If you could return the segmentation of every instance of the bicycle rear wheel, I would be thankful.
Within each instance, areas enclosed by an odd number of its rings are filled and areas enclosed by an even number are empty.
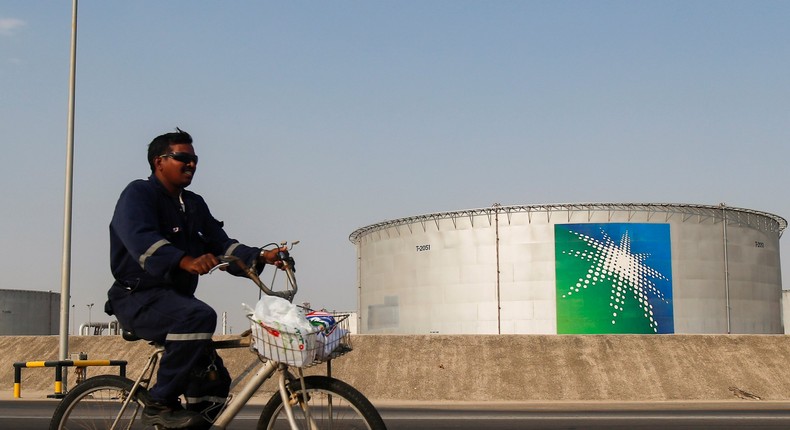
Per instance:
[[[336,379],[324,376],[309,376],[304,378],[305,388],[302,389],[300,380],[296,380],[289,384],[288,389],[294,399],[299,399],[299,403],[293,402],[292,408],[295,419],[300,429],[311,429],[305,410],[299,404],[307,398],[309,414],[318,429],[346,430],[386,430],[386,426],[377,410],[364,395],[346,383]],[[276,393],[267,403],[258,422],[257,430],[270,430],[291,429],[280,394]]]
[[[55,409],[50,425],[50,430],[103,429],[111,429],[114,421],[119,415],[124,401],[128,396],[134,384],[130,379],[114,375],[100,375],[88,379],[77,385],[66,395]],[[145,428],[140,418],[144,406],[143,399],[148,392],[143,388],[138,388],[138,391],[128,404],[115,428],[120,429],[141,429]]]

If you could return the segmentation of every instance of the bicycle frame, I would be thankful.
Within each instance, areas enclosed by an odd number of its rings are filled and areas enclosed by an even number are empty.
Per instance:
[[[278,388],[263,408],[258,423],[267,428],[271,427],[309,430],[343,428],[386,430],[386,425],[376,408],[363,394],[347,383],[332,377],[331,361],[353,350],[348,323],[349,314],[304,309],[287,311],[302,313],[310,327],[295,322],[293,330],[289,324],[277,322],[279,311],[252,310],[248,315],[250,321],[249,340],[244,336],[210,342],[214,350],[247,347],[257,358],[230,382],[234,393],[214,401],[214,405],[200,413],[207,422],[198,424],[201,428],[226,429],[266,381],[276,376]],[[131,380],[125,376],[99,375],[87,379],[69,392],[54,410],[49,428],[53,430],[80,428],[139,428],[139,421],[167,424],[169,417],[150,417],[145,410],[153,403],[149,392],[165,351],[164,346],[152,342],[153,350],[136,380]],[[240,266],[264,293],[292,301],[297,289],[293,261],[284,242],[278,248],[277,267],[286,273],[285,287],[277,291],[270,290],[258,277],[257,259],[247,267],[241,262]],[[305,376],[303,368],[326,363],[326,376],[315,374]],[[219,256],[221,266],[240,261],[233,257]],[[123,338],[130,341],[140,339],[132,333],[124,331]],[[186,413],[183,423],[199,421],[194,415]],[[262,251],[266,260],[271,261],[271,251]]]
[[[251,378],[251,379],[235,396],[231,397],[225,407],[217,417],[214,422],[211,428],[224,429],[229,424],[263,384],[267,380],[278,370],[278,364],[271,361],[268,361],[259,367],[257,372]],[[284,381],[285,379],[285,369],[282,369],[280,380],[280,391],[282,396],[285,389]],[[288,415],[291,422],[291,427],[295,429],[296,427],[290,414]],[[286,399],[287,395],[282,398]]]
[[[279,393],[283,399],[288,399],[288,394],[286,388],[286,377],[289,366],[271,361],[261,364],[256,372],[237,394],[229,396],[221,412],[215,419],[211,429],[225,429],[258,390],[275,372],[280,371],[280,376],[278,381]],[[139,388],[150,381],[156,367],[164,351],[163,347],[156,345],[156,349],[149,359],[140,376],[135,382],[129,395],[125,400],[117,417],[112,427],[114,429],[118,423],[118,419],[122,416],[132,398]],[[290,403],[284,400],[284,406],[292,428],[296,429]],[[306,413],[310,416],[305,403]]]
[[[261,364],[246,385],[235,395],[229,395],[221,411],[212,424],[211,429],[225,429],[258,390],[275,372],[280,371],[280,376],[278,380],[279,391],[291,428],[297,430],[297,426],[295,421],[286,386],[286,381],[288,365],[269,360]],[[253,268],[249,268],[238,258],[230,256],[221,256],[220,260],[224,262],[211,269],[209,273],[232,262],[239,264],[249,277],[264,293],[292,300],[297,290],[297,286],[292,266],[283,267],[293,290],[278,292],[272,291],[262,282]],[[112,426],[113,430],[140,386],[149,384],[164,351],[164,347],[160,345],[155,345],[156,349],[149,359],[140,376],[135,382],[129,396],[125,399],[120,411]],[[302,403],[306,415],[311,422],[307,403]],[[296,368],[300,378],[303,378],[302,369]],[[315,423],[310,426],[316,428]],[[287,253],[282,255],[287,258]]]

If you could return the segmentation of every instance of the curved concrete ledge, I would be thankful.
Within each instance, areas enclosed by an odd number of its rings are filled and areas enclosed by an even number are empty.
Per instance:
[[[649,401],[760,399],[770,401],[790,400],[790,374],[787,369],[790,358],[790,338],[784,335],[597,335],[593,336],[505,335],[437,335],[415,336],[385,335],[355,335],[352,339],[355,351],[332,362],[333,375],[350,383],[372,399],[382,400],[421,401]],[[5,394],[13,391],[13,362],[56,360],[58,355],[58,336],[0,336],[0,388]],[[70,353],[87,352],[89,359],[128,360],[128,376],[137,376],[152,347],[141,341],[131,343],[114,336],[77,336],[70,339]],[[37,368],[22,370],[22,398],[54,392],[54,369]],[[233,376],[240,374],[258,358],[245,348],[220,351]],[[117,373],[117,368],[90,367],[87,376],[103,373]],[[323,365],[309,369],[309,373],[324,371]],[[267,385],[262,396],[274,389]],[[72,368],[69,373],[70,383],[74,380]]]

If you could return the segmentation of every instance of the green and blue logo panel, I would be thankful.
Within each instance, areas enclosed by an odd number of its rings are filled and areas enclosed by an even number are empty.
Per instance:
[[[589,223],[585,224],[555,224],[555,242],[557,334],[674,333],[674,320],[673,316],[670,224],[644,223]]]

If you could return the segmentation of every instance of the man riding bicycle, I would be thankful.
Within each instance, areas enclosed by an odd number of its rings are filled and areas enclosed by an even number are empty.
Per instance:
[[[139,337],[162,345],[166,348],[157,373],[157,382],[149,391],[151,402],[144,408],[143,421],[148,425],[158,425],[169,428],[198,427],[207,423],[201,414],[224,402],[229,392],[230,376],[211,344],[217,321],[217,314],[212,308],[194,296],[199,277],[220,263],[216,255],[232,255],[238,257],[248,266],[260,273],[265,263],[280,265],[278,249],[264,250],[244,245],[228,237],[223,228],[223,223],[214,218],[202,197],[186,189],[192,182],[198,161],[190,134],[177,128],[177,131],[158,136],[148,145],[148,160],[152,173],[148,179],[131,181],[120,195],[110,225],[111,268],[115,281],[109,290],[105,313],[116,316],[122,327]],[[232,264],[226,271],[237,276],[246,276],[238,266]],[[180,394],[188,400],[186,409],[179,404]]]

